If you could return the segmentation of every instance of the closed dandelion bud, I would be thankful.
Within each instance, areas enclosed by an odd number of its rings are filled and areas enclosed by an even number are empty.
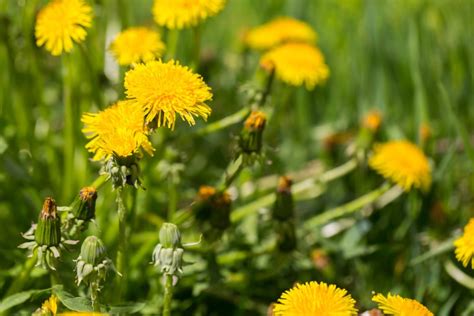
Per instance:
[[[195,203],[193,209],[197,220],[201,222],[205,234],[209,234],[211,230],[223,230],[230,226],[231,197],[226,191],[219,191],[210,186],[201,186]]]
[[[165,248],[176,248],[181,246],[181,237],[180,232],[177,226],[171,223],[164,223],[161,228],[159,233],[159,237],[161,245]]]
[[[108,270],[113,268],[111,260],[107,256],[106,249],[102,241],[95,236],[88,236],[83,242],[80,254],[76,261],[76,269],[77,283],[80,284],[84,280],[86,283],[99,282],[105,278]]]
[[[283,176],[279,178],[277,189],[275,202],[273,206],[272,215],[273,219],[280,221],[285,221],[289,219],[293,218],[293,199],[291,189],[292,181],[288,176]]]
[[[61,239],[61,222],[57,212],[57,208],[55,200],[50,197],[47,197],[44,202],[42,210],[39,216],[39,218],[35,233],[35,239],[37,244],[41,246],[59,246]]]
[[[97,190],[93,187],[85,187],[80,190],[78,198],[74,202],[72,207],[72,211],[75,217],[76,218],[81,220],[88,221],[95,218],[95,211],[97,196]]]
[[[103,243],[100,239],[95,236],[88,236],[84,241],[81,247],[80,256],[85,262],[90,264],[95,265],[104,260],[106,256],[106,249]]]
[[[284,252],[288,252],[294,250],[296,247],[296,235],[294,225],[292,221],[287,221],[289,222],[283,222],[279,223],[277,228],[278,236],[277,242],[278,248],[280,251]]]
[[[266,116],[263,112],[257,111],[252,111],[247,119],[244,124],[244,127],[240,135],[239,144],[240,148],[243,152],[248,154],[255,153],[260,153],[262,147],[263,133],[266,123]]]
[[[382,121],[382,116],[380,112],[376,110],[372,110],[365,115],[363,119],[361,124],[361,128],[357,137],[357,146],[362,149],[368,149],[371,145],[374,139],[375,134],[377,133],[380,128]]]

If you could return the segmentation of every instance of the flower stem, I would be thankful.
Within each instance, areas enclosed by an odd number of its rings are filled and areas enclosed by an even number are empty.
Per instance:
[[[71,196],[73,190],[74,152],[75,148],[74,117],[73,104],[72,98],[73,82],[72,78],[73,72],[73,65],[71,56],[65,54],[62,59],[63,65],[62,73],[63,79],[63,92],[64,114],[64,147],[63,184],[63,199],[68,200]]]
[[[239,154],[239,157],[230,164],[226,171],[222,187],[221,189],[224,190],[228,188],[238,176],[243,169],[244,166],[243,161],[243,156]]]
[[[119,224],[119,241],[117,255],[117,270],[120,274],[117,278],[117,300],[120,300],[126,291],[126,252],[127,248],[126,227],[126,208],[123,199],[123,188],[119,187],[116,191],[117,212],[118,216]]]
[[[204,135],[215,132],[217,131],[238,123],[242,121],[248,114],[250,111],[250,109],[246,107],[237,112],[225,117],[222,119],[209,124],[202,128],[198,130],[196,134],[200,135]]]
[[[193,57],[192,69],[197,70],[198,70],[200,62],[201,44],[201,37],[202,31],[201,27],[198,25],[193,28],[193,38],[194,42]]]
[[[175,177],[172,173],[168,178],[168,195],[169,193],[168,202],[168,213],[167,215],[168,221],[171,221],[177,209],[178,199],[177,185],[176,185],[175,181]]]
[[[265,105],[267,99],[271,92],[272,87],[275,75],[275,71],[274,68],[273,68],[268,75],[266,84],[265,89],[263,92],[262,97],[260,100],[259,105],[261,107]]]
[[[304,226],[306,229],[310,229],[316,226],[320,226],[325,224],[336,218],[348,215],[354,213],[359,210],[363,207],[375,201],[386,192],[390,189],[390,185],[388,183],[384,183],[382,186],[354,200],[342,205],[326,211],[322,213],[317,215],[306,221]]]
[[[164,295],[163,306],[163,316],[170,316],[171,314],[171,305],[173,292],[172,275],[165,274],[167,275],[163,276],[165,277]]]
[[[178,44],[179,36],[179,30],[168,30],[167,35],[167,41],[166,46],[168,59],[176,59],[177,48]]]
[[[99,286],[96,282],[92,282],[90,285],[90,292],[92,307],[94,312],[100,312],[99,293]]]

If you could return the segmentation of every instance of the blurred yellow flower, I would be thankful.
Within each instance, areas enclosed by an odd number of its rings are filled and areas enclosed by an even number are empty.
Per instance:
[[[160,34],[146,27],[132,27],[118,34],[110,46],[110,50],[120,65],[128,65],[140,62],[146,62],[161,57],[164,51],[165,47],[164,43],[161,41]]]
[[[474,270],[474,218],[471,218],[468,224],[464,227],[464,231],[463,235],[454,242],[455,248],[456,246],[455,253],[456,257],[458,261],[462,262],[465,267],[468,266],[470,260],[471,262],[471,266]]]
[[[245,44],[252,49],[261,50],[265,50],[274,47],[274,46],[288,42],[304,42],[314,44],[317,39],[317,34],[308,24],[290,17],[279,17],[267,23],[249,30],[244,39]]]
[[[95,312],[65,312],[57,315],[62,316],[106,316],[110,314]]]
[[[157,126],[166,126],[169,128],[174,128],[177,114],[191,125],[195,124],[194,116],[200,116],[206,120],[211,113],[211,109],[205,102],[212,99],[211,89],[206,85],[201,76],[192,72],[189,68],[182,66],[176,61],[172,60],[166,63],[159,61],[152,61],[145,64],[137,64],[134,69],[127,72],[125,78],[125,83],[126,93],[128,97],[144,108],[146,116],[146,123],[156,120]]]
[[[305,85],[309,89],[326,81],[329,76],[329,68],[325,63],[323,55],[319,49],[308,44],[302,43],[287,43],[270,50],[261,57],[260,62],[261,67],[269,71],[274,69],[277,78],[290,85],[297,86]]]
[[[369,160],[369,166],[383,176],[388,179],[396,183],[406,191],[409,191],[412,187],[419,188],[425,191],[428,190],[431,184],[431,170],[428,159],[421,150],[416,145],[404,140],[392,141],[381,144],[376,144],[372,155]]]
[[[225,4],[226,0],[154,0],[153,11],[154,18],[157,24],[172,29],[180,29],[197,25],[199,23],[207,18],[215,15],[221,11]]]
[[[426,307],[415,300],[411,299],[404,298],[398,295],[391,295],[390,292],[386,298],[381,294],[377,294],[373,296],[372,300],[378,304],[378,308],[382,310],[384,314],[398,316],[435,316]]]
[[[71,51],[74,41],[78,43],[83,41],[87,34],[85,29],[91,27],[92,15],[92,8],[83,0],[53,0],[43,8],[39,12],[37,17],[35,30],[36,42],[37,46],[43,46],[55,56],[61,55],[63,51],[67,52]]]
[[[114,154],[120,157],[126,157],[139,152],[142,147],[148,154],[153,155],[154,150],[148,138],[148,131],[144,121],[144,114],[143,110],[140,106],[136,106],[133,101],[119,101],[119,102],[98,113],[83,113],[81,120],[85,125],[82,130],[86,137],[91,139],[86,145],[87,149],[94,154],[93,160],[109,159]]]
[[[298,284],[291,289],[284,292],[274,306],[273,312],[277,316],[325,315],[330,316],[348,316],[357,314],[357,309],[354,307],[355,301],[346,290],[337,288],[335,285],[331,285],[321,282],[312,281],[302,284]]]
[[[49,315],[56,315],[57,311],[57,298],[55,295],[51,295],[51,297],[43,303],[41,308],[41,312],[46,314]]]
[[[376,110],[372,110],[365,115],[363,119],[363,127],[364,127],[372,132],[376,132],[379,128],[381,124],[382,120],[382,116],[380,112]]]

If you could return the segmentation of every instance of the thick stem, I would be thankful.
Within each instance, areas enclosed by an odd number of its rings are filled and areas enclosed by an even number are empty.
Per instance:
[[[165,280],[164,292],[163,309],[163,316],[170,316],[171,314],[171,307],[173,291],[173,286],[172,275],[165,274],[167,275],[164,276]]]
[[[177,48],[178,44],[179,34],[179,30],[168,30],[167,35],[167,41],[166,46],[168,59],[176,59]]]
[[[63,74],[63,92],[64,114],[64,145],[63,184],[63,199],[67,200],[71,197],[73,189],[74,156],[75,144],[74,121],[74,114],[72,97],[73,85],[72,74],[73,76],[73,65],[71,56],[65,54],[62,59],[63,65],[62,76]]]
[[[230,166],[227,168],[224,180],[224,183],[221,189],[224,190],[228,188],[238,176],[243,169],[244,166],[243,161],[243,157],[241,154],[236,160],[232,162]]]
[[[261,107],[265,105],[267,99],[271,92],[271,89],[273,84],[275,73],[274,67],[270,72],[267,78],[267,80],[264,92],[263,91],[262,97],[259,103],[260,108]]]
[[[92,307],[94,312],[100,312],[99,292],[99,284],[95,282],[91,282],[90,287],[90,292]]]
[[[116,261],[117,270],[121,275],[117,275],[117,300],[121,300],[122,297],[126,291],[126,274],[127,276],[126,263],[127,240],[126,235],[126,208],[123,199],[123,188],[119,187],[116,191],[116,196],[117,208],[119,224],[119,236],[117,256]]]

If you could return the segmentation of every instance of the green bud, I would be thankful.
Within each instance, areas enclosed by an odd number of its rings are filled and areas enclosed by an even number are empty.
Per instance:
[[[80,256],[85,263],[90,264],[94,266],[103,261],[106,257],[106,249],[103,243],[100,239],[95,236],[88,236],[82,244],[81,249]]]
[[[112,156],[103,166],[100,172],[101,174],[105,174],[111,181],[114,189],[119,187],[123,187],[128,184],[137,188],[142,184],[139,178],[140,170],[136,160],[139,158],[132,154],[132,156],[124,157]]]
[[[247,119],[244,124],[244,128],[242,129],[239,140],[239,145],[242,152],[250,154],[253,153],[260,153],[262,147],[263,139],[263,133],[266,123],[266,116],[263,112],[257,111],[252,111]]]
[[[95,211],[97,196],[97,190],[93,187],[85,187],[80,190],[78,198],[74,202],[72,207],[72,211],[75,217],[81,220],[88,221],[95,218]]]
[[[279,180],[276,195],[276,199],[272,211],[272,215],[273,219],[280,221],[285,221],[289,219],[293,218],[294,214],[293,207],[293,199],[291,189],[292,182],[291,179],[285,176],[281,176]]]
[[[283,252],[289,252],[295,249],[296,247],[296,235],[294,225],[292,221],[287,221],[289,222],[282,222],[278,224],[277,228],[277,232],[278,236],[277,241],[278,249]]]
[[[38,223],[35,232],[35,239],[38,245],[41,246],[45,245],[48,246],[59,246],[61,239],[61,223],[60,218],[57,213],[57,207],[54,199],[47,197],[44,202],[42,210],[39,217]]]
[[[171,223],[164,223],[161,228],[159,233],[159,237],[161,245],[165,248],[173,248],[173,249],[181,246],[181,235],[179,230],[177,226]]]

